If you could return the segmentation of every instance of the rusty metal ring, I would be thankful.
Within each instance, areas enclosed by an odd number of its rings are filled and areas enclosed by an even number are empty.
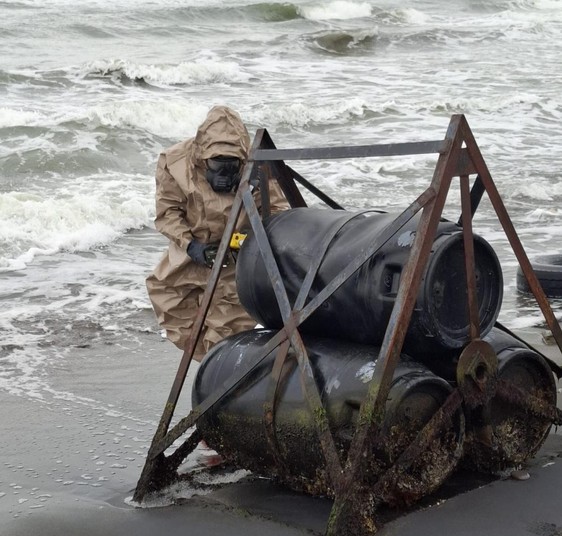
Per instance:
[[[492,346],[488,343],[479,339],[475,339],[468,344],[464,349],[461,354],[457,365],[456,376],[458,386],[462,394],[466,404],[472,407],[486,404],[492,396],[495,389],[497,374],[498,361],[497,356]]]

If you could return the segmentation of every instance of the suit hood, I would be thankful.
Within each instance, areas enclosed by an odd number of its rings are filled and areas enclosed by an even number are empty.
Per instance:
[[[225,106],[215,106],[209,112],[205,120],[199,127],[194,139],[194,156],[199,164],[206,159],[221,156],[229,156],[236,157],[245,162],[248,157],[250,142],[250,138],[247,130],[239,114],[233,110]]]

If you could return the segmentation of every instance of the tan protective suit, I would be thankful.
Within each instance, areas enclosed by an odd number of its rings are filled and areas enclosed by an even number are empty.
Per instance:
[[[234,156],[245,162],[248,156],[250,141],[249,134],[239,115],[225,106],[217,106],[212,108],[192,139],[181,142],[165,150],[159,157],[156,175],[156,229],[170,239],[169,248],[146,282],[149,295],[160,326],[166,330],[167,337],[180,349],[184,348],[195,320],[211,269],[194,263],[185,251],[193,238],[203,243],[217,243],[221,240],[236,192],[215,192],[205,178],[206,159],[221,156]],[[239,304],[235,281],[235,265],[231,262],[221,273],[209,311],[193,357],[199,362],[212,346],[227,336],[254,327],[256,323]],[[289,208],[276,182],[270,181],[271,212]],[[243,211],[235,231],[250,227]],[[257,190],[254,196],[259,210],[260,196]]]

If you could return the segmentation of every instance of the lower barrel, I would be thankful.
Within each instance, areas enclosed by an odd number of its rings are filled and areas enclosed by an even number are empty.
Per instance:
[[[280,375],[276,404],[268,434],[264,407],[272,403],[272,372],[276,349],[258,364],[244,382],[198,420],[197,426],[206,442],[230,462],[264,476],[277,478],[295,489],[314,494],[331,495],[333,491],[316,430],[316,419],[306,400],[295,355],[291,349]],[[376,347],[305,335],[304,340],[312,371],[342,464],[346,457],[357,423],[360,406],[367,392],[379,351]],[[387,402],[383,426],[369,457],[363,462],[361,471],[367,484],[374,484],[413,440],[450,394],[451,388],[447,382],[433,374],[424,366],[404,355],[395,372]],[[454,469],[461,455],[464,435],[464,418],[460,409],[443,428],[429,447],[398,480],[384,500],[390,504],[407,503],[417,500],[438,487]],[[276,332],[271,330],[259,329],[240,333],[223,340],[210,351],[201,364],[193,386],[192,400],[194,408],[235,374],[255,365],[263,348]]]
[[[341,210],[328,210],[308,208],[297,208],[274,215],[265,222],[265,230],[291,304],[294,304],[309,268],[318,258],[323,259],[306,300],[310,301],[360,254],[371,246],[397,215],[379,212],[354,213]],[[303,332],[366,344],[381,345],[419,222],[419,216],[415,216],[386,243],[300,326]],[[452,222],[440,221],[427,265],[424,272],[403,349],[413,355],[430,354],[437,358],[443,350],[462,348],[470,339],[470,325],[468,311],[463,235],[460,227]],[[244,308],[264,327],[278,329],[283,325],[277,301],[255,235],[249,234],[238,256],[236,275],[238,295]],[[474,235],[475,265],[480,332],[485,335],[497,320],[503,295],[503,278],[498,258],[489,244],[480,236]]]
[[[498,391],[491,401],[486,416],[478,408],[466,414],[467,431],[463,464],[478,471],[492,473],[521,465],[534,456],[544,442],[551,427],[551,421],[542,417],[532,410],[530,397],[547,409],[556,406],[556,383],[552,372],[546,360],[537,352],[528,347],[525,343],[499,328],[495,328],[483,339],[493,347],[498,359]],[[483,427],[488,422],[492,427],[486,431]],[[523,398],[518,400],[518,396],[515,387]]]

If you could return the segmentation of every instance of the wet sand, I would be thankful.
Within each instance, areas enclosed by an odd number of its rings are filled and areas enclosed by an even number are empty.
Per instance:
[[[74,348],[65,356],[53,351],[36,386],[23,393],[0,391],[2,423],[0,478],[0,536],[55,535],[115,536],[124,534],[145,535],[169,534],[272,535],[323,534],[331,507],[330,500],[305,496],[287,490],[267,480],[247,476],[205,495],[181,499],[193,493],[175,492],[162,499],[162,504],[175,500],[178,505],[136,509],[128,503],[142,469],[147,451],[179,363],[180,352],[156,334],[140,334],[137,341],[111,345],[98,341],[85,348]],[[508,478],[490,483],[448,499],[436,498],[417,511],[389,521],[381,534],[419,535],[440,532],[458,535],[487,534],[558,536],[562,533],[562,436],[552,434],[529,468],[530,480],[516,481]],[[185,415],[189,406],[189,389],[185,388],[176,415],[178,419]]]

